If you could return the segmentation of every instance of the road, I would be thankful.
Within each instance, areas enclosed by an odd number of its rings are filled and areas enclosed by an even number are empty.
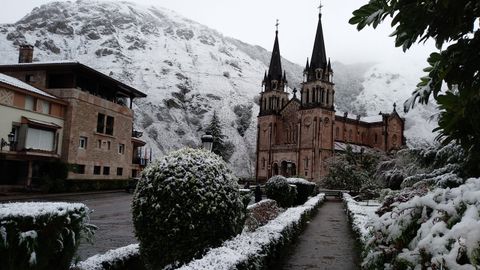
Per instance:
[[[55,197],[51,197],[47,199],[43,199],[40,197],[20,201],[33,201],[40,202],[49,201],[78,202],[83,203],[89,207],[89,209],[93,211],[90,215],[90,223],[98,227],[98,229],[95,234],[93,244],[85,243],[81,244],[77,253],[81,261],[98,253],[102,254],[109,250],[134,243],[138,243],[134,235],[131,208],[132,195],[125,192],[116,192],[114,193],[91,194],[81,195],[70,195]]]

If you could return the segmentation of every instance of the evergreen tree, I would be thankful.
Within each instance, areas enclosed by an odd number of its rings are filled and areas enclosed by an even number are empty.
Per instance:
[[[392,18],[391,26],[396,28],[392,34],[395,38],[395,45],[406,51],[415,43],[433,39],[440,52],[433,52],[428,59],[429,66],[424,70],[428,75],[422,78],[412,96],[404,105],[406,111],[413,107],[417,100],[421,103],[427,104],[432,93],[441,111],[439,118],[439,140],[446,144],[452,141],[458,142],[468,154],[468,173],[473,176],[480,176],[480,27],[479,23],[480,11],[480,1],[476,0],[383,0],[370,0],[369,3],[354,11],[350,23],[356,25],[359,31],[368,25],[375,28],[388,17]],[[448,87],[448,91],[441,91],[444,84]],[[447,48],[442,50],[444,43],[450,44]]]
[[[206,132],[213,136],[213,143],[212,152],[222,157],[225,161],[229,161],[234,151],[234,147],[233,143],[229,141],[225,141],[226,136],[223,133],[221,124],[216,112],[215,110],[209,125],[206,130]]]

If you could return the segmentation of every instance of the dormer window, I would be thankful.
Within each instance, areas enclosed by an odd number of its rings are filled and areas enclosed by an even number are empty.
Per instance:
[[[322,71],[321,69],[317,69],[316,72],[316,79],[319,80],[321,79],[321,75]]]

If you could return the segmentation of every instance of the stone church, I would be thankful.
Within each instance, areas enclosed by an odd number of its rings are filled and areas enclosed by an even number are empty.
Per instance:
[[[349,144],[354,151],[361,153],[367,148],[372,148],[387,152],[401,148],[405,145],[404,130],[404,120],[398,115],[394,103],[392,112],[369,117],[362,117],[340,112],[335,110],[335,85],[333,81],[333,72],[330,61],[327,60],[320,12],[312,55],[304,70],[300,93],[295,88],[291,99],[287,90],[287,80],[286,75],[282,68],[277,28],[269,70],[265,74],[262,84],[262,91],[260,95],[260,111],[258,118],[256,180],[263,183],[273,175],[298,176],[318,183],[328,172],[326,161],[338,152],[344,151]]]

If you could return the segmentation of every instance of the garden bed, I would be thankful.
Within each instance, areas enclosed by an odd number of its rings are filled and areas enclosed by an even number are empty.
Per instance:
[[[232,239],[225,241],[223,245],[217,248],[210,249],[202,258],[193,261],[177,269],[186,270],[214,269],[218,270],[227,269],[264,269],[276,261],[277,257],[281,254],[285,247],[288,247],[301,232],[305,224],[313,216],[317,209],[324,202],[324,194],[320,194],[309,199],[305,204],[287,209],[276,218],[252,232],[246,230]],[[131,245],[123,248],[110,251],[103,255],[96,255],[84,261],[77,264],[72,270],[99,270],[142,269],[143,265],[138,268],[127,267],[129,263],[139,259],[138,245]]]

